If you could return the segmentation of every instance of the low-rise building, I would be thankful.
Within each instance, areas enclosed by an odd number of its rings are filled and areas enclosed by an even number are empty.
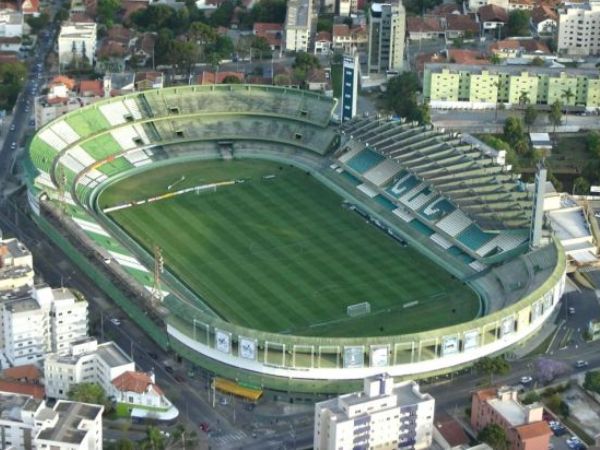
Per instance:
[[[314,450],[351,450],[357,448],[412,448],[416,450],[431,448],[433,432],[434,400],[429,394],[420,393],[418,384],[413,381],[408,381],[395,384],[392,377],[383,374],[365,379],[363,391],[344,395],[315,404]]]
[[[530,20],[530,23],[532,27],[538,35],[553,35],[556,31],[558,24],[558,15],[549,5],[541,4],[532,9]]]
[[[492,4],[500,7],[504,9],[508,9],[509,5],[509,0],[467,0],[467,7],[470,12],[475,13],[482,7],[488,5]]]
[[[285,37],[285,50],[291,52],[308,51],[310,41],[312,12],[312,0],[290,0],[287,4],[286,20],[284,25]]]
[[[506,25],[508,21],[508,14],[507,10],[503,8],[493,4],[488,4],[488,5],[481,7],[478,12],[480,22],[482,26],[483,31],[495,30]]]
[[[518,390],[508,387],[504,387],[477,391],[472,394],[471,417],[471,425],[477,433],[489,425],[495,424],[504,429],[510,444],[510,450],[548,450],[552,433],[547,422],[543,420],[543,405],[536,403],[529,405],[523,405],[518,400]]]
[[[0,447],[4,449],[23,450],[38,449],[67,450],[102,450],[102,420],[103,406],[67,401],[58,401],[53,408],[49,408],[44,401],[25,395],[0,392],[0,426],[2,430],[0,434]]]
[[[529,11],[533,10],[535,6],[535,1],[533,0],[509,0],[508,7],[508,11],[520,10]]]
[[[178,411],[167,398],[162,390],[155,382],[155,377],[154,373],[149,373],[130,371],[123,373],[114,379],[111,384],[111,388],[107,395],[112,398],[121,407],[126,407],[131,414],[132,418],[142,419],[151,417],[157,420],[169,421],[175,419],[178,415]]]
[[[567,105],[593,110],[600,107],[600,77],[597,70],[581,69],[549,68],[545,67],[525,68],[516,66],[488,65],[484,66],[451,64],[425,64],[423,83],[423,94],[433,108],[495,108],[498,102],[513,105],[523,103],[524,98],[532,105],[550,105],[557,101]],[[570,91],[572,95],[567,98],[564,93]]]
[[[489,46],[489,52],[497,56],[502,59],[511,58],[521,58],[532,59],[536,57],[543,57],[552,54],[545,43],[534,39],[506,39],[504,40],[496,41]]]
[[[22,13],[9,9],[2,9],[0,12],[0,51],[14,53],[18,52],[21,46],[24,20]]]
[[[58,49],[59,63],[60,67],[65,67],[72,63],[85,63],[93,65],[95,61],[97,31],[97,27],[96,23],[80,22],[67,22],[62,24],[58,39]]]
[[[265,39],[272,51],[281,51],[282,47],[283,31],[283,24],[274,23],[256,22],[253,27],[253,34],[258,37]]]
[[[445,19],[445,30],[447,39],[452,39],[478,36],[480,32],[480,25],[472,15],[464,15],[448,14]]]
[[[131,358],[113,342],[99,344],[95,338],[86,337],[72,344],[68,353],[64,354],[48,354],[44,361],[46,391],[48,398],[66,399],[72,385],[85,382],[97,383],[108,393],[111,389],[111,382],[124,372],[135,370],[135,364]]]
[[[348,54],[352,54],[356,51],[366,51],[368,44],[368,30],[363,26],[355,26],[351,27],[346,24],[333,24],[332,41],[332,46],[333,50],[340,51]]]
[[[443,37],[444,31],[440,18],[436,16],[429,16],[415,16],[407,17],[406,22],[406,27],[408,38],[412,41],[416,41],[424,39],[431,39]]]
[[[330,32],[325,31],[321,31],[315,35],[314,44],[314,54],[321,54],[326,55],[330,53],[332,46],[332,36]]]

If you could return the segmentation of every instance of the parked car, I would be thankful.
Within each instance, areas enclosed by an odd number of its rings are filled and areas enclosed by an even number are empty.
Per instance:
[[[569,307],[568,309],[568,313],[572,315],[575,314],[576,311],[574,307]]]
[[[116,318],[111,318],[110,321],[113,325],[118,326],[122,325],[121,324],[120,320]]]
[[[583,360],[579,360],[575,363],[575,367],[578,368],[582,368],[587,367],[589,363],[587,361]]]
[[[521,376],[520,382],[523,384],[527,384],[532,382],[533,380],[534,379],[530,376],[523,376],[522,378]]]

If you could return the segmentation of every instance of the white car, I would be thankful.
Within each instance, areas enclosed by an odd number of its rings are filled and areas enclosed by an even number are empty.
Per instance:
[[[111,318],[110,321],[113,325],[118,326],[122,325],[121,324],[120,320],[116,318]]]
[[[534,379],[530,376],[523,376],[522,378],[521,376],[520,382],[523,384],[527,384],[532,382],[533,380]]]

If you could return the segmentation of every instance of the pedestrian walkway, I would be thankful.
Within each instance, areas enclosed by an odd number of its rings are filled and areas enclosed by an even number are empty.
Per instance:
[[[509,359],[519,359],[524,357],[536,349],[550,336],[554,333],[558,326],[558,316],[561,308],[557,307],[549,318],[545,322],[536,335],[527,341],[521,346],[514,349]]]
[[[238,430],[211,438],[211,448],[217,449],[218,448],[226,449],[231,448],[234,444],[247,438],[248,436],[244,431]]]

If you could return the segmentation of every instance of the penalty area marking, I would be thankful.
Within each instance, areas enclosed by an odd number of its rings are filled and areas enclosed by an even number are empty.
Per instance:
[[[108,213],[128,208],[171,198],[191,192],[199,193],[199,192],[211,189],[215,190],[219,187],[228,186],[238,183],[235,180],[233,181],[227,181],[198,185],[172,192],[168,192],[142,200],[130,202],[103,209],[103,213],[107,214]]]

